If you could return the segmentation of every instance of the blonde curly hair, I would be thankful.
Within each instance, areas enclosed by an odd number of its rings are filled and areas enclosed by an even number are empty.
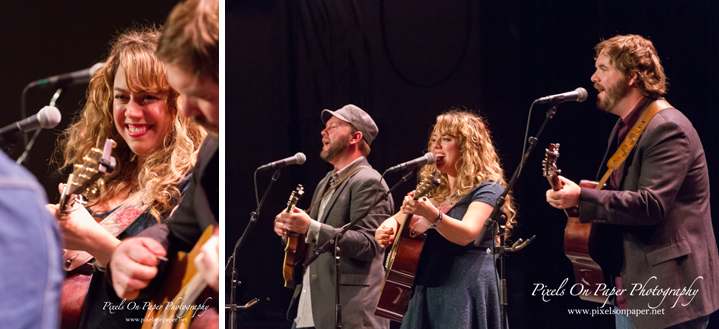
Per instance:
[[[454,194],[449,190],[447,174],[443,173],[440,176],[441,183],[434,193],[435,200],[442,202],[451,197],[458,199],[470,192],[473,188],[485,181],[491,180],[505,188],[506,184],[503,171],[484,118],[465,109],[453,107],[449,111],[437,116],[436,123],[433,127],[428,144],[428,150],[432,149],[432,140],[434,135],[447,135],[457,138],[462,158],[456,163],[457,175]],[[508,218],[506,226],[510,231],[513,226],[516,212],[512,197],[509,193],[505,200],[503,211]],[[418,175],[420,180],[431,177],[437,169],[436,164],[424,166]]]
[[[58,152],[62,150],[64,162],[60,169],[77,164],[83,163],[82,157],[94,147],[101,148],[106,138],[110,138],[116,141],[117,147],[112,151],[117,160],[117,167],[112,173],[104,176],[87,190],[94,192],[88,195],[88,207],[109,201],[131,186],[138,184],[138,188],[145,191],[147,199],[142,201],[151,203],[150,214],[159,222],[164,214],[179,202],[180,192],[176,187],[191,170],[195,163],[200,146],[207,133],[198,125],[180,114],[178,109],[180,98],[179,93],[170,87],[166,75],[166,69],[164,63],[155,57],[156,45],[161,33],[156,27],[140,27],[136,26],[122,33],[111,42],[111,49],[103,67],[98,70],[90,81],[86,96],[87,101],[82,111],[78,112],[72,123],[63,133],[59,143]],[[134,93],[146,92],[150,93],[167,94],[167,108],[173,118],[170,130],[163,140],[163,147],[145,158],[142,166],[138,166],[137,156],[131,150],[117,130],[113,121],[113,87],[116,74],[125,74],[129,90]],[[125,70],[118,72],[120,66]]]

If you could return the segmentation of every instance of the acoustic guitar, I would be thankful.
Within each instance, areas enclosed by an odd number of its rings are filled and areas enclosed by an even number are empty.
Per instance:
[[[583,300],[600,303],[604,304],[608,297],[601,295],[602,289],[605,285],[604,280],[604,274],[601,267],[597,262],[590,245],[594,234],[591,223],[581,223],[579,220],[579,211],[577,207],[563,209],[568,218],[564,238],[564,248],[565,254],[572,263],[576,282],[583,285],[583,291],[592,293],[580,293],[579,297]],[[543,176],[547,178],[553,190],[557,191],[561,189],[563,184],[559,178],[560,170],[557,169],[556,162],[559,155],[559,150],[560,144],[556,143],[552,143],[546,151],[546,156],[543,162]],[[578,186],[595,189],[598,183],[593,181],[582,180]],[[600,294],[593,294],[598,291]]]
[[[386,260],[386,272],[374,314],[401,323],[407,310],[409,301],[411,297],[417,268],[417,263],[426,238],[426,232],[419,232],[414,229],[414,225],[419,221],[424,219],[420,216],[409,214],[399,229]],[[426,195],[433,192],[440,184],[439,171],[436,171],[433,177],[429,177],[421,182],[416,189],[412,199],[417,200]]]
[[[302,283],[302,264],[306,256],[307,250],[307,246],[305,242],[305,235],[293,232],[287,232],[287,234],[284,238],[285,242],[285,255],[283,265],[283,277],[285,281],[285,287],[292,289],[294,289],[298,283]],[[296,189],[292,192],[287,205],[286,212],[291,213],[293,212],[298,201],[304,194],[303,185],[298,185]]]
[[[198,320],[198,316],[208,316],[202,312],[211,311],[211,305],[217,305],[218,294],[211,289],[199,274],[194,262],[202,247],[213,235],[218,236],[217,227],[209,226],[203,233],[198,241],[189,253],[179,252],[169,259],[168,270],[164,282],[157,295],[151,299],[147,312],[143,321],[142,329],[166,329],[195,328],[193,320]]]
[[[66,271],[66,278],[63,282],[61,290],[61,329],[73,329],[78,327],[82,305],[89,286],[92,273],[92,266],[87,263],[93,258],[85,252],[66,250],[63,259],[63,265]],[[90,153],[84,157],[82,165],[76,164],[61,195],[59,205],[61,211],[70,211],[75,207],[83,207],[82,193],[103,175],[112,172],[116,166],[116,159],[110,155],[116,144],[112,139],[106,139],[103,150],[96,148],[91,149]]]

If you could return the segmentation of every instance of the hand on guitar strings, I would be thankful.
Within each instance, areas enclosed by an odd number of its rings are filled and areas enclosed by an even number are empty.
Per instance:
[[[436,220],[439,216],[439,211],[432,203],[427,197],[422,197],[415,201],[413,198],[415,191],[411,191],[404,199],[401,208],[402,213],[407,214],[412,214],[424,217],[428,220]]]
[[[117,295],[121,298],[132,300],[136,299],[139,295],[140,290],[148,286],[150,282],[157,274],[157,266],[160,262],[160,257],[166,256],[167,252],[161,244],[153,239],[145,237],[134,237],[123,240],[115,250],[110,261],[112,284]]]
[[[295,208],[293,213],[281,212],[275,217],[274,228],[275,233],[280,236],[285,236],[289,232],[293,232],[302,234],[306,234],[310,226],[312,220],[307,213],[300,209]]]
[[[51,214],[58,219],[58,224],[62,231],[64,239],[64,248],[72,250],[82,250],[91,254],[105,265],[108,261],[112,253],[119,242],[116,238],[96,222],[89,212],[83,207],[78,207],[76,211],[65,213],[59,212],[59,205],[48,204],[46,207]],[[60,192],[65,184],[59,184]]]
[[[390,217],[381,224],[375,232],[375,238],[379,245],[383,248],[390,246],[393,242],[397,231],[399,226],[398,222],[393,218],[395,217]]]
[[[201,248],[200,252],[196,257],[194,261],[199,273],[207,284],[216,291],[219,291],[219,238],[216,236],[212,236]]]
[[[570,208],[578,205],[579,197],[581,192],[581,188],[576,184],[570,180],[567,179],[562,176],[558,176],[562,182],[562,188],[557,191],[550,189],[546,192],[546,199],[549,204],[553,207],[560,209]]]

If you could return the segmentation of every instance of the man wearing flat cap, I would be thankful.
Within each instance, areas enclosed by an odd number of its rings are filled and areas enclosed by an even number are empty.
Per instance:
[[[320,157],[334,166],[334,170],[328,173],[315,189],[309,213],[301,211],[291,214],[284,212],[276,216],[274,230],[278,235],[283,236],[289,231],[306,234],[310,252],[334,237],[342,226],[365,214],[377,196],[389,190],[386,183],[380,180],[381,175],[370,166],[366,158],[370,151],[370,146],[378,133],[378,128],[370,116],[357,106],[349,104],[336,111],[324,110],[321,117],[326,126],[321,133],[323,145]],[[389,320],[375,316],[374,311],[384,274],[383,261],[384,251],[374,239],[375,231],[382,221],[393,214],[393,204],[391,196],[388,201],[382,201],[339,240],[340,254],[340,291],[342,328],[389,328]],[[287,316],[289,320],[294,319],[293,328],[335,328],[335,263],[331,253],[323,253],[305,272],[302,284],[297,285]]]

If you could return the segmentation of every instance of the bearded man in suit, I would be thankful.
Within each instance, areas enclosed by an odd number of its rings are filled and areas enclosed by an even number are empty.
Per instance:
[[[620,314],[615,317],[618,328],[706,328],[710,314],[719,308],[719,257],[711,220],[709,179],[704,150],[698,135],[691,123],[681,112],[671,106],[661,97],[666,91],[666,78],[653,42],[637,35],[618,35],[596,45],[596,70],[591,79],[599,93],[597,104],[599,108],[620,117],[610,137],[604,164],[618,147],[646,109],[656,102],[661,110],[649,121],[623,164],[611,173],[607,189],[601,190],[580,187],[572,181],[561,177],[565,187],[558,191],[549,190],[545,195],[549,204],[560,209],[578,206],[580,222],[591,224],[603,237],[590,242],[591,250],[614,249],[618,251],[601,267],[610,276],[607,284],[626,291],[616,297],[615,304],[619,310],[644,310],[648,313],[630,317]]]
[[[321,116],[327,127],[322,131],[323,148],[320,156],[335,167],[318,185],[312,198],[313,207],[308,214],[302,211],[291,214],[284,212],[276,216],[274,230],[279,236],[284,236],[288,231],[305,234],[311,250],[322,245],[335,236],[342,226],[365,214],[379,193],[387,192],[388,188],[378,172],[371,167],[366,158],[370,151],[369,146],[378,134],[378,128],[370,116],[358,107],[350,104],[336,111],[324,110]],[[389,320],[375,316],[374,312],[384,273],[382,261],[385,254],[374,238],[375,231],[382,221],[393,214],[393,205],[391,195],[387,201],[383,200],[338,241],[341,252],[340,265],[340,276],[341,323],[343,328],[389,328]],[[324,253],[310,265],[304,275],[302,284],[297,286],[287,316],[289,321],[294,319],[293,328],[335,328],[335,262],[331,253]]]

